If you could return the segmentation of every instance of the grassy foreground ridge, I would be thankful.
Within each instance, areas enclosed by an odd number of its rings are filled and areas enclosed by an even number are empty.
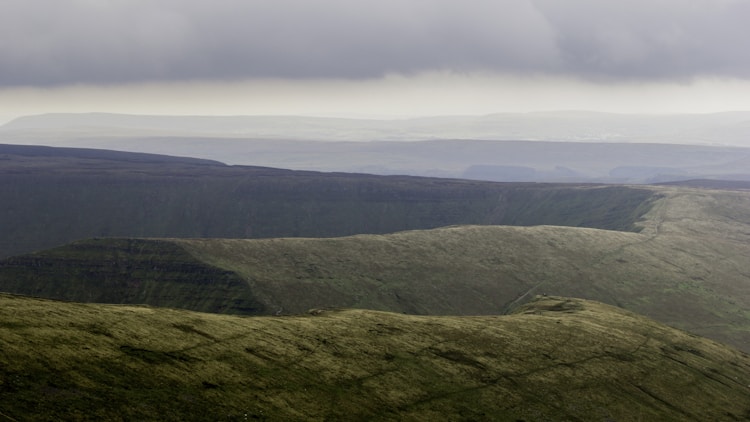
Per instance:
[[[458,317],[415,316],[364,310],[314,310],[304,316],[244,317],[145,307],[66,303],[0,294],[0,420],[359,420],[618,420],[741,420],[750,417],[750,357],[735,349],[679,331],[620,309],[589,301],[556,297],[540,297],[506,316]]]

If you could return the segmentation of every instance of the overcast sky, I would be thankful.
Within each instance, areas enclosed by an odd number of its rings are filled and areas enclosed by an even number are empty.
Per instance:
[[[496,112],[575,109],[623,112],[705,112],[750,109],[750,0],[381,0],[0,0],[0,120],[18,115],[62,111],[100,111],[171,114],[275,114],[405,116],[440,114],[482,114]]]

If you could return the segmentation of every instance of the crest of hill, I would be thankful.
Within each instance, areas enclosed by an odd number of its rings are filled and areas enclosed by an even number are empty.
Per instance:
[[[111,165],[128,165],[133,166],[153,164],[172,165],[186,164],[191,165],[225,166],[225,164],[213,160],[157,154],[130,152],[84,148],[14,145],[0,144],[0,156],[3,160],[3,170],[7,171],[14,168],[18,171],[22,166],[34,167],[38,170],[47,167],[54,166],[63,171],[76,164],[101,162],[105,162]]]
[[[750,357],[735,349],[670,328],[643,317],[595,302],[559,297],[540,297],[507,316],[463,317],[429,317],[361,310],[316,310],[303,317],[237,317],[158,308],[65,303],[0,294],[0,336],[4,341],[0,371],[0,415],[9,420],[242,420],[246,419],[277,420],[591,420],[730,421],[750,418]]]

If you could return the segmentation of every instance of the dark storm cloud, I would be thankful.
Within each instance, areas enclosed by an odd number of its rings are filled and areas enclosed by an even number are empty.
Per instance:
[[[488,72],[560,74],[603,79],[668,79],[706,75],[750,78],[750,52],[744,44],[750,37],[750,2],[739,0],[640,0],[627,2],[596,0],[380,0],[376,2],[337,0],[4,0],[0,23],[0,85],[116,84],[124,82],[273,77],[286,78],[372,78],[391,73],[410,74],[427,71]]]

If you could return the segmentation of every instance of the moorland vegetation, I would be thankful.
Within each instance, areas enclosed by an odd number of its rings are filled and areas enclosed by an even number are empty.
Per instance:
[[[652,420],[669,421],[742,420],[750,417],[750,357],[735,349],[676,330],[624,310],[589,301],[556,297],[540,297],[507,316],[452,317],[448,316],[418,316],[363,310],[315,310],[304,316],[266,317],[239,317],[151,307],[66,303],[0,294],[0,418],[13,421],[86,420],[150,420],[173,421],[212,420],[477,420],[510,421],[561,420]]]

